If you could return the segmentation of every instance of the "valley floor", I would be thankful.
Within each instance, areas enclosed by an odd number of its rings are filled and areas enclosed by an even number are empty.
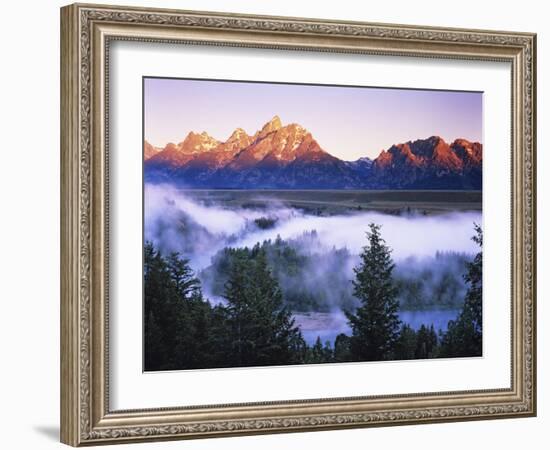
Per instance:
[[[391,214],[416,213],[429,215],[454,211],[482,211],[482,192],[478,191],[377,190],[226,190],[195,189],[182,191],[185,195],[197,201],[221,204],[227,208],[266,208],[275,202],[292,208],[296,208],[315,215],[330,215],[356,211],[377,211]]]

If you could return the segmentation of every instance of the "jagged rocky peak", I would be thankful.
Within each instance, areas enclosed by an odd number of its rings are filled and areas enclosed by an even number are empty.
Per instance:
[[[410,149],[413,154],[418,157],[423,159],[432,157],[434,152],[435,148],[443,144],[446,145],[442,138],[438,136],[431,136],[424,139],[418,139],[413,141],[409,141],[402,145],[407,145]]]
[[[174,143],[170,142],[164,147],[163,152],[177,152],[178,150],[178,145]]]
[[[263,150],[259,153],[264,153],[262,158],[266,157],[286,163],[293,161],[307,153],[314,152],[323,152],[319,145],[310,132],[300,125],[296,123],[292,123],[284,126],[279,126],[280,121],[275,121],[275,131],[269,133],[265,136],[259,138],[256,145]]]
[[[462,138],[458,138],[454,140],[452,144],[454,146],[459,146],[467,148],[467,147],[471,147],[473,144],[472,142],[466,139]]]
[[[450,145],[441,137],[437,135],[395,144],[380,152],[378,158],[360,158],[355,161],[346,161],[333,156],[322,148],[309,131],[297,122],[283,125],[280,116],[276,115],[251,136],[242,128],[236,128],[225,142],[218,141],[205,132],[200,133],[190,132],[184,140],[178,144],[169,143],[162,151],[146,143],[144,149],[148,179],[162,181],[173,179],[188,186],[207,187],[301,188],[314,189],[338,188],[353,189],[481,189],[482,173],[482,144],[461,138],[453,140]]]
[[[236,128],[225,142],[216,147],[213,151],[218,153],[223,152],[221,153],[229,152],[234,153],[245,148],[252,143],[252,137],[248,135],[244,129],[240,128]]]
[[[443,139],[440,138],[434,141],[435,143],[433,151],[433,157],[434,162],[447,168],[452,168],[458,170],[462,169],[462,162],[456,154],[451,148]]]
[[[161,151],[162,151],[162,149],[154,146],[151,144],[146,140],[144,142],[143,152],[144,156],[144,160],[147,160],[155,155]]]
[[[213,138],[208,133],[204,131],[199,134],[192,131],[186,137],[178,146],[178,150],[184,153],[196,153],[210,150],[220,144],[220,142]]]
[[[244,137],[248,137],[248,135],[245,130],[239,127],[235,129],[229,138],[226,142],[229,142],[239,140]]]
[[[412,163],[416,163],[416,156],[411,148],[411,142],[407,142],[405,143],[396,144],[389,148],[387,153],[393,157],[400,159],[404,159],[408,160]]]
[[[279,129],[278,132],[282,132],[283,131],[289,136],[293,139],[297,141],[302,140],[307,136],[311,136],[311,133],[301,125],[296,123],[292,123]]]
[[[278,115],[275,115],[272,119],[263,126],[260,132],[258,137],[262,138],[271,133],[278,130],[282,127],[282,123],[281,120]]]
[[[479,164],[482,160],[482,145],[478,142],[472,142],[468,140],[462,138],[458,138],[451,144],[451,148],[455,151],[457,155],[463,159],[469,164]]]
[[[393,156],[391,152],[389,151],[396,146],[394,146],[387,151],[382,149],[378,157],[374,159],[373,164],[374,168],[384,168],[392,165]]]
[[[430,159],[435,157],[438,155],[444,155],[452,152],[449,146],[441,136],[432,136],[425,139],[421,139],[393,145],[389,150],[391,153],[395,154],[399,153],[409,157],[414,157],[422,159]]]

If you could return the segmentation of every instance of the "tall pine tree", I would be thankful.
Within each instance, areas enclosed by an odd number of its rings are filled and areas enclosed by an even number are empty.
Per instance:
[[[343,333],[339,333],[336,337],[334,345],[334,362],[348,362],[352,360],[350,349],[350,337]]]
[[[345,312],[352,330],[352,335],[350,339],[350,351],[354,360],[369,361],[388,360],[394,357],[395,346],[399,336],[399,331],[401,323],[397,313],[399,305],[397,299],[397,291],[392,279],[392,273],[394,266],[391,256],[391,250],[385,243],[380,233],[380,226],[371,222],[367,234],[368,242],[360,256],[361,261],[358,267],[354,268],[356,278],[353,282],[354,294],[359,300],[361,304],[354,313]]]
[[[295,325],[290,312],[283,304],[282,294],[277,281],[272,275],[268,267],[264,250],[256,246],[251,252],[243,251],[235,256],[226,285],[225,294],[230,347],[234,366],[285,364],[302,362],[305,345],[300,330]]]
[[[189,259],[183,258],[176,252],[172,252],[167,256],[166,261],[170,275],[180,298],[183,299],[189,299],[200,293],[200,282],[191,268]]]
[[[449,321],[447,332],[444,334],[441,345],[441,356],[448,357],[455,357],[478,356],[482,356],[482,245],[483,241],[482,230],[479,225],[474,224],[475,234],[471,239],[480,247],[480,251],[476,255],[473,260],[467,264],[467,271],[463,278],[469,286],[466,294],[463,308],[456,321]]]
[[[399,337],[396,343],[395,350],[395,359],[402,360],[410,360],[416,358],[417,342],[417,334],[415,330],[408,324],[403,324],[401,328],[399,333]]]
[[[171,368],[177,325],[174,312],[178,309],[177,293],[167,265],[161,254],[155,249],[151,243],[146,243],[144,250],[144,342],[145,370],[162,370]]]
[[[144,250],[144,342],[145,370],[173,370],[205,367],[210,361],[211,350],[209,337],[212,333],[212,309],[209,303],[203,299],[199,283],[187,260],[175,252],[164,258],[150,243],[146,243]]]

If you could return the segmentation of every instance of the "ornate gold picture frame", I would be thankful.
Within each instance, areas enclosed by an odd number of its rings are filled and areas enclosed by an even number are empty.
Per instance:
[[[218,13],[75,4],[61,8],[61,441],[72,446],[286,432],[532,416],[536,415],[536,192],[535,188],[536,112],[536,35],[528,33],[441,28]],[[109,113],[111,46],[119,41],[189,46],[196,45],[276,51],[294,51],[297,58],[303,52],[364,56],[411,57],[419,61],[436,60],[461,61],[473,65],[479,62],[497,62],[509,64],[511,81],[508,92],[511,102],[509,155],[511,159],[510,189],[510,279],[510,343],[509,386],[479,389],[416,392],[382,395],[326,396],[322,398],[240,401],[222,404],[159,405],[153,408],[115,409],[112,405],[110,334],[110,261],[112,248],[109,239],[111,208],[109,195],[111,179],[109,138],[112,126]]]

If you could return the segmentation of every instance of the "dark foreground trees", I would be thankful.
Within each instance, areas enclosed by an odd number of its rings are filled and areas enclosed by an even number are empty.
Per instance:
[[[149,243],[144,246],[144,364],[147,371],[204,368],[363,361],[399,360],[482,355],[482,250],[468,264],[464,278],[468,286],[462,310],[457,319],[449,323],[447,332],[438,335],[433,326],[422,326],[416,330],[399,320],[396,284],[393,275],[394,264],[391,257],[391,250],[382,239],[380,226],[369,224],[368,244],[364,247],[352,282],[354,295],[361,302],[355,311],[346,313],[352,332],[351,336],[339,333],[333,344],[318,339],[312,346],[308,346],[283,299],[280,286],[270,267],[266,246],[257,245],[252,248],[227,249],[227,277],[223,289],[224,304],[213,305],[203,297],[200,282],[191,269],[189,261],[176,254],[164,256]],[[482,230],[476,224],[473,240],[482,247]]]
[[[456,320],[449,322],[447,331],[437,334],[433,326],[422,325],[417,331],[406,324],[401,324],[397,314],[399,307],[396,288],[392,274],[394,265],[391,259],[391,252],[380,235],[380,227],[370,223],[370,230],[367,234],[369,243],[363,250],[360,264],[355,270],[356,278],[353,282],[355,295],[362,303],[355,313],[346,313],[352,330],[352,335],[349,339],[347,353],[341,351],[343,340],[340,337],[339,354],[347,354],[348,360],[357,361],[400,359],[424,359],[442,357],[469,357],[482,355],[482,229],[478,224],[474,224],[475,234],[472,238],[479,246],[480,250],[471,262],[467,262],[464,279],[468,287],[461,312]]]
[[[305,342],[298,327],[296,327],[290,311],[284,306],[280,287],[268,268],[265,252],[256,246],[251,252],[241,251],[233,261],[224,295],[227,301],[225,308],[226,313],[228,350],[228,354],[235,366],[294,364],[303,362],[305,351]]]
[[[367,234],[368,245],[363,248],[360,265],[354,269],[356,278],[353,282],[355,296],[360,300],[361,304],[354,313],[346,312],[352,331],[350,342],[350,351],[352,359],[360,361],[376,361],[392,359],[395,353],[395,346],[399,336],[399,330],[401,323],[398,316],[399,305],[397,299],[397,290],[393,282],[392,273],[394,266],[391,256],[391,251],[380,235],[380,226],[373,223],[369,225],[370,230]]]
[[[212,314],[210,305],[202,297],[199,280],[195,277],[188,264],[188,260],[180,258],[178,254],[172,254],[165,258],[148,243],[144,250],[144,337],[145,349],[144,354],[145,370],[170,370],[184,367],[188,368],[199,367],[206,363],[207,347],[211,329]]]
[[[306,357],[307,346],[288,309],[284,307],[278,282],[272,277],[262,250],[258,248],[248,251],[241,251],[234,260],[225,292],[226,304],[214,306],[204,299],[200,287],[200,283],[189,266],[189,261],[175,254],[164,257],[148,243],[145,247],[144,279],[145,289],[144,318],[145,370],[168,370],[213,367],[230,367],[303,363]]]
[[[476,224],[475,229],[476,234],[471,239],[478,244],[480,248],[473,261],[467,264],[467,273],[463,276],[468,285],[468,289],[466,294],[463,308],[457,320],[449,322],[447,333],[443,336],[441,346],[441,356],[447,357],[482,356],[482,249],[483,237],[481,227]]]

